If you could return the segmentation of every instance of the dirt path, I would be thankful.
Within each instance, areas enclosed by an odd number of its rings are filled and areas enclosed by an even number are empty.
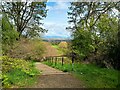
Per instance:
[[[36,68],[42,71],[42,75],[48,75],[55,74],[53,75],[58,74],[67,74],[69,73],[65,73],[59,70],[48,66],[44,64],[38,62],[37,64],[36,62]]]
[[[74,76],[69,73],[66,73],[54,68],[48,66],[44,64],[38,62],[38,63],[35,64],[37,69],[41,71],[42,71],[42,76],[41,74],[38,80],[38,83],[34,86],[31,87],[33,88],[80,88],[85,87],[81,84],[80,80],[76,79]],[[57,51],[57,49],[53,48],[49,42],[44,42],[44,44],[46,48],[44,55],[43,55],[44,57],[49,56],[58,56],[59,54]]]
[[[42,74],[39,78],[38,83],[33,87],[31,88],[83,88],[83,86],[82,86],[80,81],[73,76],[71,74],[67,73],[61,71],[50,67],[41,63],[36,63],[36,68],[40,70],[42,70]]]

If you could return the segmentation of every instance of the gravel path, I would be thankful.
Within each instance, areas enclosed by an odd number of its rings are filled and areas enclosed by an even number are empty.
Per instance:
[[[33,87],[31,88],[83,88],[83,86],[81,84],[80,80],[76,79],[75,77],[68,73],[63,72],[59,70],[55,69],[41,63],[36,63],[36,68],[40,70],[42,70],[42,74],[39,78],[38,83]]]
[[[42,71],[42,75],[48,75],[55,74],[53,75],[58,74],[67,74],[69,73],[65,73],[57,69],[50,67],[49,66],[38,62],[37,64],[36,62],[36,68]]]

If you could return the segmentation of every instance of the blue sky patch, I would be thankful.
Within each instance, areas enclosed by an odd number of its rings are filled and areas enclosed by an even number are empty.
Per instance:
[[[70,37],[70,32],[66,30],[67,25],[68,27],[68,21],[67,23],[68,19],[67,17],[68,8],[70,5],[70,3],[68,2],[49,2],[51,1],[47,2],[47,10],[48,8],[47,16],[44,20],[43,23],[44,21],[44,28],[48,30],[48,32],[43,35],[46,36],[57,36],[66,37]]]

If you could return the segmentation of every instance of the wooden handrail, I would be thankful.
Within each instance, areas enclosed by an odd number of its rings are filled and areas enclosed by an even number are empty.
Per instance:
[[[45,56],[46,58],[51,57],[69,57],[66,55],[61,55],[57,56]]]

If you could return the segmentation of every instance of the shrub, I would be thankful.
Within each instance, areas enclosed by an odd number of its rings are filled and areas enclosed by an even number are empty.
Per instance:
[[[9,55],[10,57],[15,58],[20,58],[28,60],[40,60],[42,56],[42,55],[44,52],[44,47],[41,40],[35,40],[24,38],[23,37],[20,41],[19,40],[11,51],[10,49]]]
[[[37,74],[39,74],[39,73],[34,67],[33,63],[31,63],[27,61],[20,59],[16,59],[10,58],[6,56],[2,56],[1,58],[0,56],[0,61],[2,61],[2,76],[1,74],[2,83],[3,87],[10,87],[12,85],[18,85],[18,86],[22,84],[23,85],[27,83],[28,82],[30,81],[27,79],[31,79],[30,80]],[[31,76],[32,78],[30,78]],[[20,84],[17,84],[18,83]]]
[[[8,18],[7,15],[3,14],[2,19],[2,48],[3,54],[8,54],[6,53],[10,50],[8,49],[11,49],[15,42],[18,37],[18,33],[14,28],[12,24],[10,23]]]

